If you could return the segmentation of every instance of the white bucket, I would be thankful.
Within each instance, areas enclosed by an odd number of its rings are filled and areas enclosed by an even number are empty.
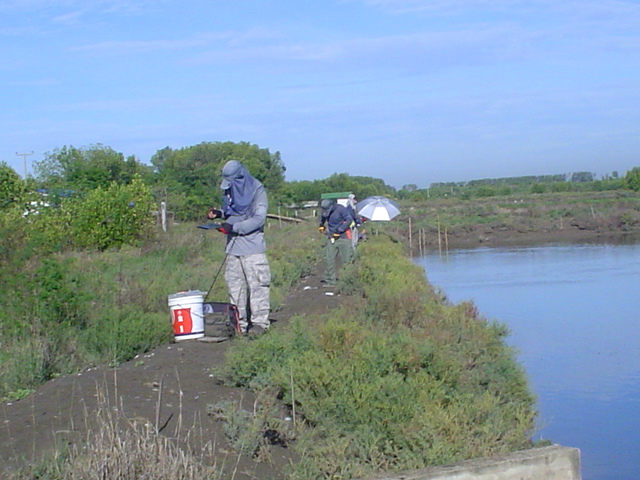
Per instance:
[[[180,292],[168,296],[168,302],[171,312],[171,318],[174,334],[175,341],[194,339],[204,337],[204,325],[203,302],[207,292],[195,291]]]

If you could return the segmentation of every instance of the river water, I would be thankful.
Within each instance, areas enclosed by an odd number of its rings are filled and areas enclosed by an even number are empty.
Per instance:
[[[546,439],[555,443],[581,449],[583,480],[635,480],[640,478],[640,245],[551,245],[515,248],[484,248],[452,251],[445,255],[435,253],[416,259],[416,263],[424,267],[430,283],[443,291],[453,303],[472,299],[483,316],[506,324],[512,330],[507,342],[519,352],[518,358],[528,373],[532,388],[538,397],[540,420],[534,439]]]

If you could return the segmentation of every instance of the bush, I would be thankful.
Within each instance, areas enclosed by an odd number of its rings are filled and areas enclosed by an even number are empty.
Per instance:
[[[91,191],[86,198],[73,202],[71,207],[72,213],[71,225],[74,235],[74,242],[78,247],[105,249],[134,243],[143,239],[148,229],[154,222],[151,213],[153,209],[153,199],[147,187],[138,178],[128,185],[113,184],[108,188],[99,187]]]
[[[625,187],[634,191],[640,191],[640,167],[634,167],[626,173],[624,179],[624,183]]]
[[[148,351],[158,345],[171,341],[172,336],[165,312],[144,312],[138,305],[126,305],[118,308],[113,308],[103,313],[100,317],[96,318],[85,332],[84,342],[89,350],[102,359],[109,359],[113,365],[133,358],[136,354]]]
[[[379,471],[412,469],[512,451],[529,446],[535,418],[534,402],[523,369],[517,364],[513,351],[503,343],[507,329],[480,318],[473,304],[449,305],[436,295],[426,281],[422,270],[405,258],[399,245],[378,235],[359,248],[359,260],[350,266],[345,284],[351,294],[345,307],[322,318],[292,320],[287,329],[277,329],[253,342],[239,342],[228,350],[226,373],[230,382],[260,390],[271,389],[300,415],[301,431],[295,447],[303,460],[294,467],[293,478],[351,478],[371,475]]]

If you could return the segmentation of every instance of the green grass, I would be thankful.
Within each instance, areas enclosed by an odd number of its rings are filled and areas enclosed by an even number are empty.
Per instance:
[[[129,246],[102,252],[76,251],[38,256],[21,255],[21,251],[15,251],[11,261],[0,265],[2,290],[13,294],[3,296],[0,312],[0,397],[12,398],[58,375],[72,373],[97,364],[117,364],[173,339],[166,296],[170,294],[187,290],[211,291],[209,301],[227,301],[228,297],[222,271],[214,281],[224,261],[224,236],[215,231],[203,231],[191,223],[172,226],[167,234],[159,232],[155,238],[137,247]],[[291,285],[316,262],[319,249],[317,236],[310,226],[284,225],[273,224],[268,227],[266,235],[270,247],[268,253],[273,278],[271,296],[272,309],[278,309]]]
[[[400,245],[379,234],[360,247],[358,260],[347,268],[341,277],[340,292],[350,295],[344,307],[320,318],[294,318],[287,329],[278,329],[253,342],[239,342],[228,351],[226,378],[231,384],[243,386],[281,398],[298,417],[297,441],[293,445],[302,460],[291,471],[292,478],[360,478],[385,470],[413,469],[530,447],[536,415],[535,401],[529,389],[525,373],[515,359],[515,353],[505,345],[506,327],[481,318],[472,304],[451,305],[433,291],[421,270],[406,258]]]

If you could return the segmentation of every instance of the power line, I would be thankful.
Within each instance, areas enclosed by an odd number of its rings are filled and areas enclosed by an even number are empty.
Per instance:
[[[26,181],[27,175],[27,156],[33,155],[34,153],[33,151],[29,153],[20,153],[16,152],[17,157],[18,156],[22,156],[23,157],[24,167],[24,178]]]

